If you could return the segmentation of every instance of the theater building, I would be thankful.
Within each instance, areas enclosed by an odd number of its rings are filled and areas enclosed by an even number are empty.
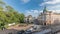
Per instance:
[[[40,14],[37,19],[38,19],[40,24],[43,25],[55,24],[60,24],[60,13],[57,13],[52,11],[48,11],[46,8],[46,6],[41,14],[40,12]]]

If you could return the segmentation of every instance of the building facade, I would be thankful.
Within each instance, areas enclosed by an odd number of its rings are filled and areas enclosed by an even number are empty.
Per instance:
[[[51,11],[48,11],[46,8],[46,6],[43,11],[38,17],[39,22],[41,25],[45,25],[54,24],[60,24],[60,13],[56,13]]]
[[[25,16],[24,22],[27,23],[33,23],[34,18],[30,15],[26,17]]]

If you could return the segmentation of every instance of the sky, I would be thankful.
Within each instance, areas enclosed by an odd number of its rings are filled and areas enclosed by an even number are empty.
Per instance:
[[[44,7],[46,6],[48,10],[59,13],[60,11],[60,0],[2,0],[8,5],[9,5],[19,12],[22,13],[24,13],[26,16],[31,15],[35,17],[37,16],[42,12],[43,12]]]

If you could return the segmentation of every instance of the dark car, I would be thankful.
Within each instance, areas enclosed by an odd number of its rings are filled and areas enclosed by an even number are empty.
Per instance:
[[[30,30],[26,30],[24,34],[32,34],[32,31]]]
[[[20,31],[18,31],[17,34],[22,34],[26,31],[22,30]]]

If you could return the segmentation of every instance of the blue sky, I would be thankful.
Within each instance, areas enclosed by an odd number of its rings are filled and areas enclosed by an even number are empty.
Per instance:
[[[43,11],[43,9],[46,4],[48,10],[51,10],[55,12],[57,11],[59,12],[60,11],[60,0],[3,0],[8,5],[12,6],[15,10],[17,10],[18,12],[24,13],[27,16],[27,15],[38,16],[39,13],[41,13]],[[54,10],[55,10],[55,11]]]

